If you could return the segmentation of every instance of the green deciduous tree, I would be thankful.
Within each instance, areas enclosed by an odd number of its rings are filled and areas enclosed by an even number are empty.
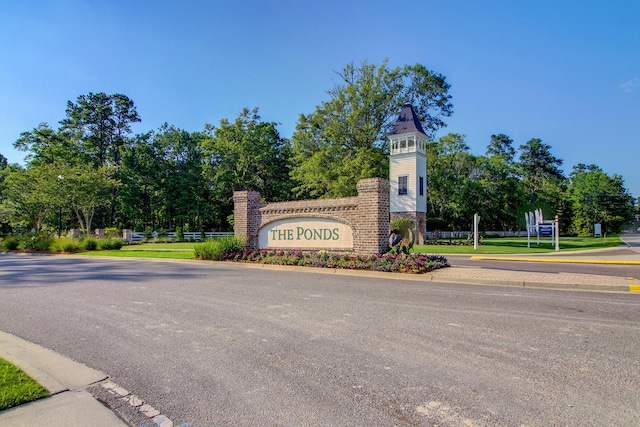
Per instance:
[[[9,223],[13,227],[31,229],[38,231],[42,229],[50,215],[56,210],[56,199],[49,181],[48,171],[45,165],[28,169],[17,169],[7,175],[3,184],[3,199],[0,208],[0,214],[3,220]]]
[[[377,177],[388,177],[387,135],[405,101],[411,101],[426,132],[431,134],[445,125],[443,119],[451,114],[452,106],[448,92],[449,86],[444,77],[418,64],[390,69],[387,61],[378,66],[364,62],[358,67],[352,62],[336,74],[340,80],[329,93],[331,99],[319,105],[313,113],[300,116],[293,138],[291,177],[299,183],[294,190],[298,197],[338,197],[355,195],[357,181],[364,178]]]
[[[622,177],[615,175],[609,176],[596,165],[589,165],[579,164],[574,167],[569,178],[570,182],[567,189],[567,193],[571,204],[573,214],[570,231],[579,235],[588,236],[593,233],[593,227],[595,223],[601,223],[605,232],[619,232],[625,223],[632,220],[634,215],[634,200],[625,187]]]
[[[563,187],[565,179],[562,171],[559,166],[564,162],[551,154],[551,146],[543,143],[539,138],[529,139],[525,144],[520,146],[519,171],[526,194],[526,199],[529,205],[529,209],[543,208],[547,214],[554,214],[562,208],[562,199]]]
[[[164,124],[153,137],[153,145],[161,161],[160,166],[156,172],[157,182],[157,191],[162,201],[162,223],[168,229],[175,229],[176,225],[189,229],[199,230],[202,225],[204,212],[208,209],[205,203],[206,190],[203,174],[203,155],[200,145],[205,136],[200,133],[192,133]]]
[[[137,136],[131,139],[122,159],[120,173],[122,184],[119,191],[120,209],[122,216],[120,222],[124,226],[142,230],[148,227],[154,228],[158,227],[171,230],[178,226],[185,230],[200,230],[206,220],[209,207],[203,169],[203,152],[200,142],[205,138],[204,134],[197,132],[191,133],[164,123],[157,131]]]
[[[14,141],[14,147],[20,151],[24,151],[28,153],[25,159],[29,164],[35,165],[52,163],[58,161],[63,161],[71,163],[82,163],[87,160],[80,148],[78,142],[70,138],[71,135],[62,131],[52,129],[47,123],[40,123],[37,127],[30,131],[22,132],[18,140]]]
[[[482,199],[482,189],[477,186],[479,175],[476,165],[476,158],[469,153],[469,148],[465,140],[466,136],[461,134],[449,133],[428,146],[427,154],[428,198],[428,222],[432,224],[430,228],[445,229],[453,229],[467,226],[472,220],[473,214],[479,210]]]
[[[233,191],[250,190],[260,192],[263,198],[269,201],[281,201],[289,198],[292,185],[290,180],[288,163],[290,152],[290,142],[280,136],[274,122],[262,122],[257,109],[244,109],[233,122],[226,119],[221,120],[218,126],[207,125],[205,129],[206,138],[201,139],[205,164],[204,172],[209,190],[213,209],[216,209],[214,217],[219,221],[216,225],[223,228],[230,228],[226,218],[233,213]]]
[[[62,206],[70,208],[78,221],[79,227],[86,236],[91,234],[93,218],[98,207],[106,205],[110,202],[110,196],[118,183],[113,177],[113,172],[108,166],[104,165],[96,169],[82,166],[59,164],[48,165],[48,185],[52,186],[52,193],[56,195],[57,203]]]
[[[16,170],[7,177],[6,194],[2,210],[13,226],[24,226],[41,231],[47,222],[51,225],[51,229],[55,228],[56,214],[60,206],[66,209],[70,208],[77,220],[81,230],[86,234],[90,233],[92,221],[96,208],[108,202],[110,192],[117,183],[110,177],[111,173],[105,166],[97,169],[57,162],[35,165],[24,170]]]

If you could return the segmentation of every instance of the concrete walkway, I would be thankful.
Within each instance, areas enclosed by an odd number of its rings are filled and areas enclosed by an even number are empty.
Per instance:
[[[520,272],[516,271],[456,266],[427,273],[427,280],[435,282],[443,282],[473,284],[513,286],[539,288],[566,289],[611,292],[640,292],[640,280],[631,278],[569,273]]]

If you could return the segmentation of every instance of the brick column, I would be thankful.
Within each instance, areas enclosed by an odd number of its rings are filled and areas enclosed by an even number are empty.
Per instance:
[[[381,178],[371,178],[360,180],[357,185],[358,197],[358,218],[355,225],[354,236],[354,249],[356,252],[383,253],[387,250],[389,235],[389,217],[390,213],[389,196],[389,181]]]
[[[234,232],[235,236],[246,240],[248,248],[253,250],[258,249],[258,231],[260,224],[260,193],[252,191],[240,191],[234,193],[233,197],[234,205]]]

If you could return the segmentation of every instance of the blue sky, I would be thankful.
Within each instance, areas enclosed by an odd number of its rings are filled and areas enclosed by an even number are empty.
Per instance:
[[[45,121],[55,128],[64,116],[67,101],[90,92],[123,93],[133,100],[143,121],[133,131],[146,132],[166,122],[189,131],[203,130],[205,123],[218,124],[222,118],[234,119],[243,107],[258,107],[263,120],[279,122],[282,136],[291,137],[300,113],[309,113],[328,97],[336,72],[352,61],[378,64],[388,57],[391,66],[420,63],[448,78],[455,112],[439,135],[449,132],[465,133],[473,154],[484,154],[491,134],[506,133],[519,145],[532,138],[541,138],[563,162],[566,175],[577,163],[598,164],[606,173],[623,175],[628,189],[638,198],[640,191],[640,1],[463,1],[459,0],[353,1],[213,1],[38,1],[4,0],[0,5],[0,152],[12,162],[22,162],[25,154],[11,148],[21,132],[30,130]]]

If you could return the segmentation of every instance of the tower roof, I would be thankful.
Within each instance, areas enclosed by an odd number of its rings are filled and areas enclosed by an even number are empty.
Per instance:
[[[414,132],[418,131],[426,135],[419,120],[418,119],[412,106],[410,102],[406,102],[398,118],[394,124],[390,135],[400,134]]]

